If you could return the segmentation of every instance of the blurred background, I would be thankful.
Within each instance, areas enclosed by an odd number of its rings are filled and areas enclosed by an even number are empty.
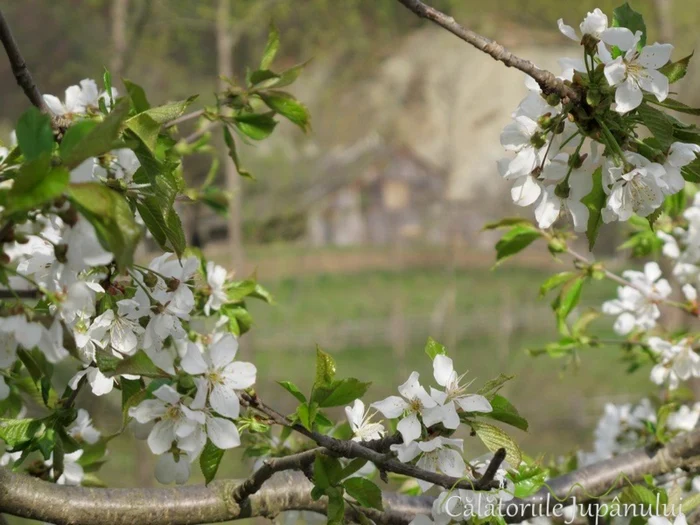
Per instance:
[[[213,103],[220,73],[243,79],[247,67],[258,63],[272,19],[281,32],[282,47],[275,66],[280,70],[311,59],[292,92],[311,109],[313,131],[306,135],[283,121],[269,141],[240,148],[241,158],[256,180],[238,179],[223,158],[216,179],[235,193],[234,207],[226,217],[201,204],[183,205],[182,214],[190,241],[242,277],[253,273],[274,295],[274,305],[252,304],[254,329],[242,339],[242,355],[259,369],[258,392],[274,405],[291,410],[293,400],[274,381],[288,379],[308,390],[312,380],[315,344],[336,358],[340,374],[374,381],[368,401],[391,395],[413,369],[432,379],[432,366],[422,350],[428,335],[447,345],[458,367],[479,385],[501,372],[517,374],[503,391],[530,422],[530,433],[512,431],[527,453],[554,456],[588,444],[604,401],[635,401],[649,384],[647,369],[628,376],[617,352],[604,349],[581,353],[579,369],[547,357],[531,358],[523,351],[557,339],[549,301],[538,297],[539,284],[552,272],[570,269],[567,261],[557,264],[541,246],[492,271],[494,236],[479,232],[485,223],[509,215],[532,216],[532,210],[512,208],[507,185],[499,177],[494,162],[503,155],[498,135],[525,92],[523,75],[489,59],[445,31],[419,19],[393,0],[25,0],[5,2],[3,8],[41,91],[63,97],[64,89],[84,78],[101,78],[103,68],[144,86],[153,105],[199,93],[198,107]],[[462,24],[502,43],[515,53],[559,74],[556,59],[581,52],[557,31],[557,17],[576,28],[587,12],[598,6],[610,15],[619,1],[491,0],[432,0],[431,4],[455,16]],[[697,0],[635,0],[631,6],[645,15],[650,41],[674,42],[674,60],[689,54],[696,45],[700,11]],[[153,485],[153,458],[144,446],[127,437],[114,441],[113,459],[102,469],[102,478],[112,486]],[[2,115],[0,131],[5,138],[28,103],[14,82],[7,60],[0,60]],[[111,399],[80,398],[105,434],[118,429],[119,395]],[[677,96],[688,104],[700,105],[700,70],[692,67]],[[597,255],[621,260],[625,254],[614,249],[624,234],[609,227],[601,236]],[[186,160],[185,176],[192,185],[206,177],[212,158],[201,157]],[[585,290],[583,304],[594,305],[615,294],[614,286],[599,282]],[[220,475],[241,475],[247,471],[237,452],[228,452]],[[222,43],[231,46],[230,60],[221,61]],[[597,321],[598,330],[609,332],[611,320]],[[224,25],[221,2],[230,4]]]

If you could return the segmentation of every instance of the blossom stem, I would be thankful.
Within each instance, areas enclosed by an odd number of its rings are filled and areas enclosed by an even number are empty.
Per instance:
[[[610,131],[605,122],[598,117],[596,117],[596,121],[600,126],[607,143],[606,146],[609,146],[611,150],[615,153],[618,159],[620,165],[624,164],[625,160],[624,153],[621,148],[617,141]]]

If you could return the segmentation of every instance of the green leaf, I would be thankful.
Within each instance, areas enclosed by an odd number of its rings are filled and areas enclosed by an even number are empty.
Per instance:
[[[193,95],[184,100],[170,103],[145,110],[143,114],[147,115],[152,120],[161,125],[169,122],[183,115],[185,110],[198,98],[198,95]]]
[[[170,377],[167,373],[157,367],[143,350],[139,350],[138,352],[120,361],[114,372],[118,375],[128,374],[129,375],[136,375],[146,377]]]
[[[31,440],[41,431],[45,428],[42,420],[36,419],[10,419],[0,418],[0,438],[6,443],[7,447],[12,448],[16,447]]]
[[[240,160],[237,151],[236,147],[235,142],[228,127],[224,126],[223,129],[225,143],[226,143],[230,157],[233,161],[238,173],[242,176],[248,178],[253,178],[250,172],[241,166]]]
[[[542,487],[549,477],[549,470],[544,469],[537,465],[525,465],[521,464],[518,468],[518,472],[512,475],[515,487],[514,496],[517,498],[524,498],[533,494]]]
[[[602,211],[606,205],[606,195],[603,188],[602,177],[602,167],[598,167],[592,175],[593,181],[593,190],[585,197],[580,201],[589,209],[589,216],[586,233],[587,238],[589,242],[588,245],[590,252],[593,249],[602,223]]]
[[[505,218],[495,222],[488,223],[483,226],[482,231],[486,231],[514,226],[518,226],[533,225],[529,220],[517,217],[511,217],[509,218]]]
[[[528,246],[537,239],[541,237],[541,233],[529,225],[515,225],[507,232],[503,236],[496,244],[496,266],[508,258],[518,253]]]
[[[693,108],[683,103],[678,101],[671,98],[667,98],[662,101],[658,101],[654,96],[650,96],[644,99],[649,103],[675,111],[682,113],[694,115],[700,115],[700,108]]]
[[[429,337],[425,347],[425,352],[432,361],[438,355],[447,355],[445,346],[441,344],[436,341],[431,337]]]
[[[307,430],[312,431],[314,423],[318,408],[318,404],[311,402],[313,403],[303,403],[298,406],[296,411],[296,415],[300,422]]]
[[[696,159],[696,160],[680,169],[685,180],[689,182],[700,183],[700,159]]]
[[[268,137],[273,131],[277,124],[273,117],[274,113],[269,111],[269,113],[259,114],[254,113],[237,115],[233,118],[235,126],[244,134],[254,140],[262,140]]]
[[[145,91],[142,87],[126,79],[121,79],[126,88],[132,103],[132,105],[137,114],[148,110],[150,107]]]
[[[513,426],[523,431],[527,431],[529,426],[527,420],[520,415],[515,407],[505,398],[499,395],[495,395],[491,400],[492,412],[479,414],[482,416],[491,418]]]
[[[675,62],[669,63],[659,69],[659,71],[669,79],[669,83],[674,83],[686,76],[689,63],[694,54],[694,52],[689,55]]]
[[[320,347],[316,347],[316,373],[314,386],[330,386],[333,382],[336,371],[336,366],[335,362],[331,356],[325,352]]]
[[[520,465],[522,454],[517,444],[502,430],[492,425],[480,422],[470,422],[471,427],[484,444],[490,451],[494,452],[503,447],[506,451],[506,459],[511,466]]]
[[[269,91],[259,95],[270,109],[282,115],[302,129],[305,133],[309,132],[311,128],[310,123],[310,115],[308,109],[291,95],[285,92],[279,91]]]
[[[382,497],[381,489],[374,483],[367,479],[359,477],[355,477],[346,480],[343,485],[348,495],[354,498],[364,507],[374,508],[378,510],[383,510]]]
[[[371,383],[367,382],[362,382],[354,378],[349,378],[331,382],[333,383],[328,386],[319,386],[315,387],[312,399],[318,403],[320,407],[326,408],[336,406],[346,405],[361,397],[365,394]]]
[[[568,284],[561,292],[558,304],[557,315],[562,321],[567,319],[571,312],[577,305],[579,303],[582,289],[585,279],[579,276]]]
[[[93,120],[83,120],[73,124],[67,129],[59,146],[59,152],[62,158],[64,158],[71,153],[87,135],[89,135],[98,124],[98,122]]]
[[[368,460],[361,458],[355,458],[343,468],[341,475],[341,479],[344,479],[358,471],[366,465]]]
[[[637,505],[638,504],[645,506],[656,506],[656,493],[643,485],[634,485],[632,486],[628,486],[624,488],[619,496],[620,503],[628,503]]]
[[[158,136],[160,132],[161,124],[157,122],[146,112],[137,115],[131,118],[126,121],[126,127],[134,133],[144,144],[150,151],[155,152],[157,145]]]
[[[278,381],[278,384],[281,386],[291,394],[299,401],[305,404],[307,400],[305,396],[299,389],[295,384],[289,381]]]
[[[544,282],[540,288],[540,297],[544,297],[546,293],[570,281],[579,274],[575,272],[568,271],[566,272],[562,272],[551,276]]]
[[[269,69],[280,47],[280,40],[279,33],[275,25],[271,23],[269,30],[268,38],[260,65],[260,69],[265,70]]]
[[[10,214],[15,212],[26,211],[40,206],[62,195],[69,183],[70,175],[67,169],[61,166],[51,168],[50,154],[46,153],[41,156],[22,165],[11,189],[2,196],[5,201],[6,213]]]
[[[637,31],[641,31],[642,35],[639,43],[637,47],[640,51],[646,44],[647,35],[646,28],[642,15],[631,8],[629,3],[625,2],[623,5],[613,10],[613,27],[623,27],[629,29],[633,34]]]
[[[208,439],[200,457],[200,467],[205,479],[205,484],[208,485],[215,477],[224,453],[224,450],[218,448]],[[185,461],[185,457],[181,457],[180,461]]]
[[[646,104],[642,104],[637,109],[638,114],[642,119],[643,123],[660,143],[661,149],[666,150],[674,141],[674,131],[672,122],[668,118],[665,113]]]
[[[344,514],[345,512],[345,501],[343,497],[343,491],[339,488],[335,488],[331,487],[326,491],[328,496],[327,519],[327,525],[341,525],[345,524]]]
[[[26,160],[29,161],[36,159],[46,153],[50,154],[53,150],[54,144],[54,137],[51,125],[51,120],[50,116],[41,112],[38,108],[32,107],[22,114],[18,121],[16,129],[17,142]]]
[[[122,125],[128,115],[130,108],[128,100],[121,100],[114,108],[102,121],[93,126],[89,133],[81,133],[79,140],[71,140],[70,147],[61,148],[61,156],[64,163],[70,170],[76,167],[85,160],[91,157],[97,157],[111,150],[115,142],[119,137]]]
[[[328,456],[319,452],[316,455],[314,463],[314,485],[324,490],[330,487],[337,485],[343,478],[343,468],[340,462],[337,458]]]
[[[487,396],[495,394],[506,382],[512,380],[516,375],[509,375],[501,373],[498,377],[490,380],[486,382],[482,388],[477,391],[477,394]]]
[[[135,220],[129,205],[121,194],[99,183],[83,183],[81,184],[71,184],[68,188],[69,198],[78,209],[93,226],[103,247],[113,253],[118,266],[121,269],[131,265],[133,260],[133,254],[140,238],[141,231]]]
[[[274,87],[285,87],[294,83],[309,62],[310,61],[305,61],[286,70],[280,73],[278,82],[274,83]]]
[[[688,513],[696,508],[700,505],[700,493],[695,493],[685,498],[681,504],[681,509],[683,513]]]

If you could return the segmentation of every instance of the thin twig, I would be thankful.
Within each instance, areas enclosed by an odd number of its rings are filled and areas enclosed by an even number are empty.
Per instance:
[[[193,119],[195,119],[201,116],[205,113],[205,109],[201,109],[183,115],[168,122],[164,124],[163,128],[166,129],[175,126]]]
[[[13,73],[18,84],[21,87],[31,103],[45,113],[50,113],[49,109],[43,98],[41,93],[34,81],[25,61],[14,38],[8,23],[0,9],[0,38],[7,54]]]
[[[219,120],[211,122],[202,128],[196,131],[184,138],[185,143],[190,144],[194,142],[204,135],[210,132],[221,124]]]
[[[498,484],[493,482],[479,486],[475,480],[454,477],[425,470],[410,464],[397,461],[392,454],[382,453],[364,446],[361,442],[357,442],[350,440],[340,440],[309,430],[298,424],[293,424],[284,416],[264,403],[255,395],[241,393],[240,398],[243,403],[256,409],[278,424],[288,427],[309,438],[335,455],[346,458],[360,458],[365,459],[373,463],[381,470],[407,476],[426,481],[449,489],[458,488],[469,490],[490,490],[494,488],[498,488]]]
[[[506,448],[499,448],[494,454],[485,472],[474,484],[475,490],[487,490],[493,486],[495,477],[501,465],[505,461],[506,455]]]
[[[498,43],[465,28],[455,21],[453,17],[447,15],[427,5],[419,0],[397,0],[402,4],[421,18],[427,19],[442,27],[461,39],[509,67],[513,67],[527,74],[536,80],[545,94],[555,93],[560,95],[565,103],[569,101],[574,102],[578,101],[580,97],[576,91],[548,71],[537,68],[533,63],[515,56]]]
[[[269,479],[277,472],[288,470],[303,470],[314,462],[317,453],[324,450],[321,446],[313,449],[303,452],[284,457],[272,458],[264,461],[262,466],[248,478],[235,488],[233,495],[235,501],[240,502],[249,496],[259,491],[264,483]]]

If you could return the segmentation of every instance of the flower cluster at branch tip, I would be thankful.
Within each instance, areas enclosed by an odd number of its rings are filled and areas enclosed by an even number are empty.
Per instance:
[[[540,228],[550,228],[561,216],[570,216],[575,232],[587,232],[590,238],[595,238],[598,222],[627,221],[634,214],[644,217],[653,216],[662,205],[665,197],[681,191],[684,185],[683,169],[695,161],[700,149],[698,144],[684,142],[662,132],[658,126],[684,126],[661,111],[669,94],[669,83],[682,75],[671,76],[670,60],[673,46],[659,43],[644,45],[646,34],[640,30],[631,31],[617,20],[613,28],[600,8],[587,14],[580,26],[580,34],[560,19],[558,28],[567,37],[581,44],[584,59],[563,58],[559,62],[563,72],[558,78],[580,95],[580,101],[563,101],[555,94],[544,92],[529,76],[526,85],[531,91],[512,114],[513,122],[507,125],[501,135],[501,145],[516,156],[498,161],[498,169],[503,179],[514,182],[510,193],[517,206],[535,205],[535,216]],[[653,136],[645,139],[641,127],[647,127]]]

